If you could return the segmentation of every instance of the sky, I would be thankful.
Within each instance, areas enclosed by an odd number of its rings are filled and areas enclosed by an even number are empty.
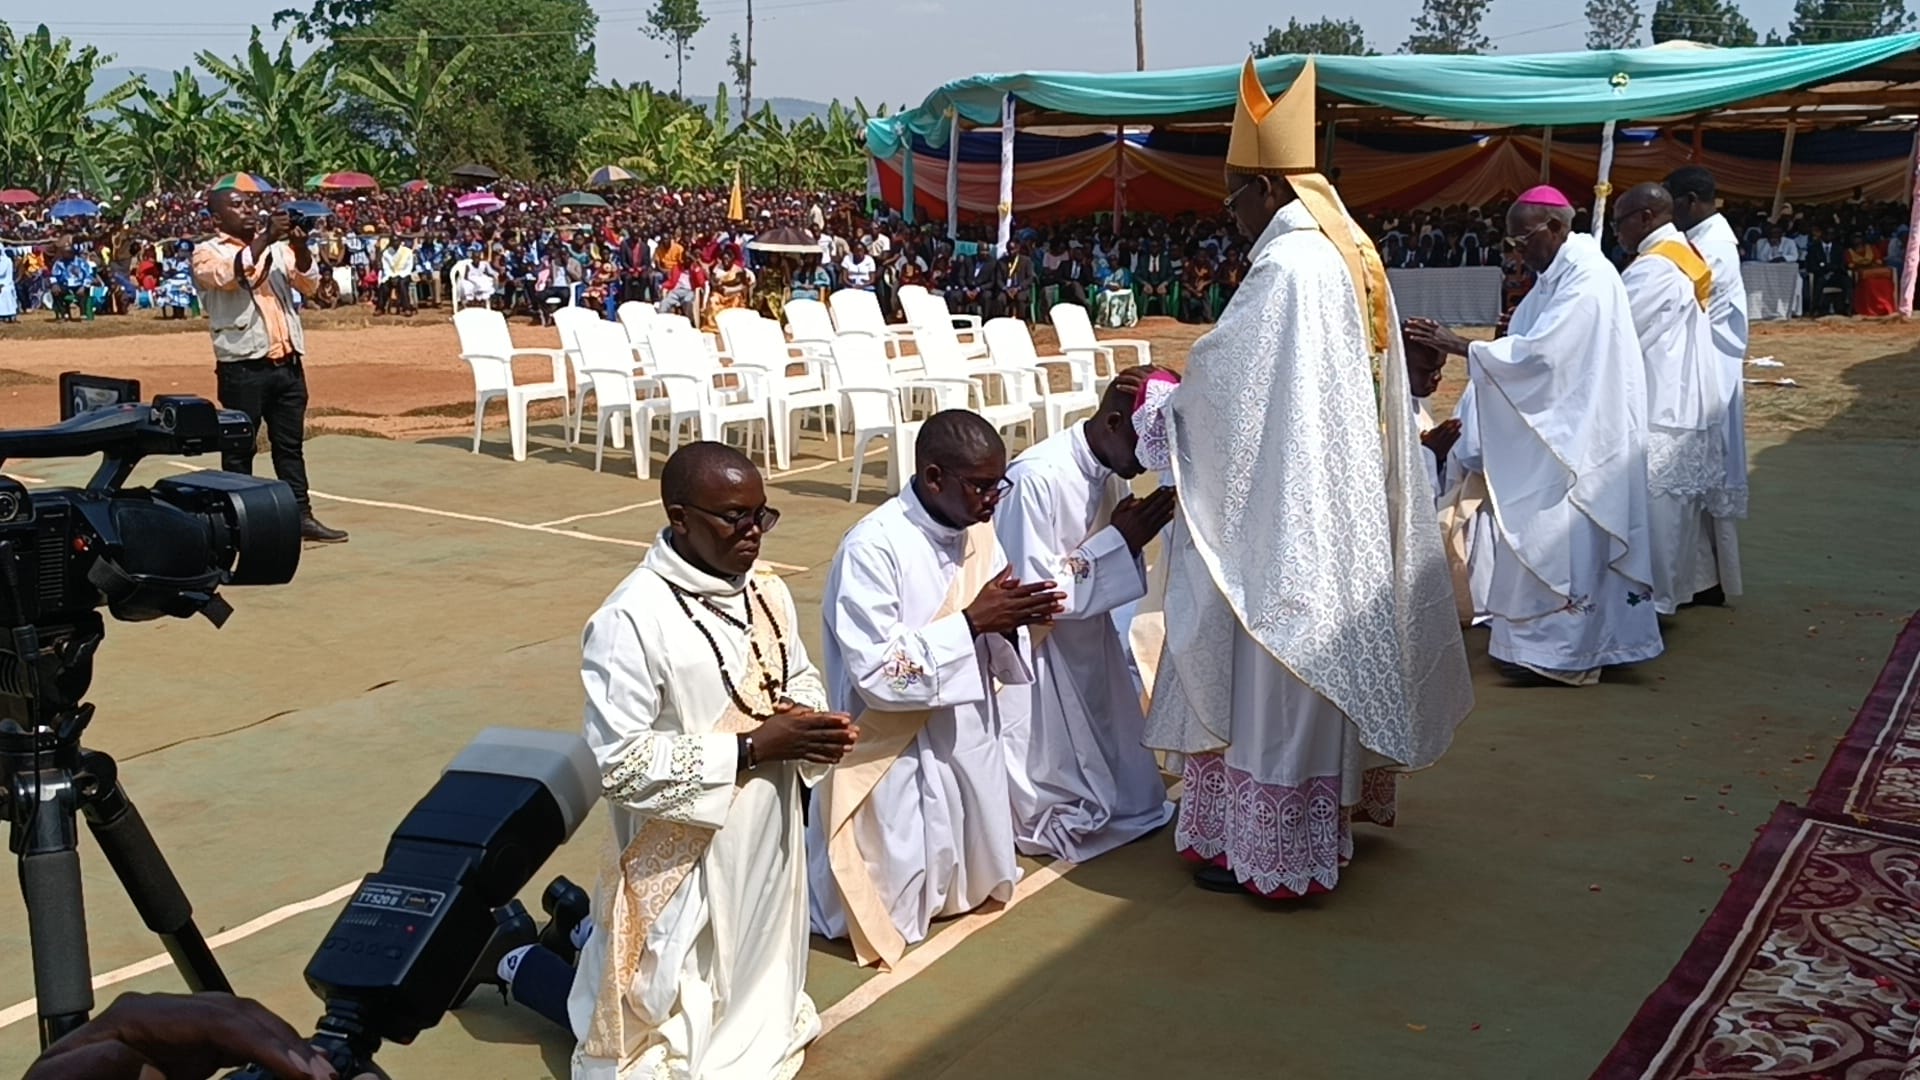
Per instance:
[[[1131,71],[1134,53],[1131,0],[755,0],[755,95],[915,105],[942,82],[978,73],[1029,70]],[[44,20],[54,32],[114,53],[114,64],[171,70],[187,65],[201,47],[229,55],[244,49],[249,25],[269,26],[272,12],[293,0],[194,0],[190,4],[160,5],[148,0],[96,0],[71,7],[72,18],[48,17],[50,4],[0,0],[0,19],[23,31]],[[1144,0],[1148,66],[1155,69],[1237,63],[1270,24],[1334,14],[1359,20],[1373,48],[1389,53],[1405,40],[1420,0],[1347,0],[1304,9],[1242,0]],[[674,66],[665,49],[639,32],[651,0],[593,0],[600,19],[596,48],[600,78],[672,86]],[[1501,53],[1552,52],[1584,47],[1584,0],[1493,0],[1484,28]],[[685,74],[688,94],[709,94],[725,76],[728,35],[743,31],[747,0],[703,0],[710,24],[695,38]],[[1792,0],[1748,0],[1743,9],[1759,31],[1785,26]]]

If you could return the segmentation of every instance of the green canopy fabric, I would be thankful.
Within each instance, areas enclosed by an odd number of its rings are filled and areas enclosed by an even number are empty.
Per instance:
[[[1426,118],[1520,126],[1575,125],[1683,116],[1829,81],[1920,49],[1920,32],[1822,45],[1724,49],[1673,47],[1531,55],[1317,56],[1319,90],[1322,95]],[[867,122],[868,151],[881,159],[897,156],[907,131],[936,147],[946,144],[952,114],[974,125],[997,126],[1004,96],[1010,93],[1027,106],[1068,117],[1119,122],[1143,122],[1232,109],[1237,97],[1240,64],[1206,68],[1110,74],[1046,72],[977,75],[940,86],[917,109]],[[1306,58],[1286,55],[1256,62],[1263,84],[1274,94],[1293,84]]]

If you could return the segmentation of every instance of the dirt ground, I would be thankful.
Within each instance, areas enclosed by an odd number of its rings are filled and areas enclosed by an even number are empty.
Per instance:
[[[1920,361],[1908,326],[1805,323],[1756,329],[1754,355],[1772,354],[1800,387],[1750,389],[1754,518],[1741,530],[1749,596],[1731,609],[1688,611],[1667,627],[1667,655],[1578,692],[1508,686],[1486,661],[1484,633],[1469,634],[1478,706],[1445,759],[1405,783],[1399,826],[1356,833],[1357,857],[1335,894],[1285,908],[1195,891],[1164,832],[1074,869],[1031,864],[1019,901],[992,923],[970,917],[941,925],[917,969],[880,979],[851,965],[839,945],[815,941],[807,988],[838,1025],[811,1049],[803,1080],[1228,1077],[1558,1078],[1586,1075],[1679,956],[1775,802],[1802,800],[1920,595],[1911,548],[1920,527],[1920,488],[1899,481],[1920,466]],[[306,1028],[317,1010],[299,974],[339,907],[332,894],[376,867],[390,831],[458,749],[486,725],[579,729],[578,629],[659,529],[656,484],[636,481],[623,451],[595,474],[589,454],[565,450],[557,420],[536,423],[528,462],[508,461],[501,430],[470,454],[470,383],[445,319],[425,314],[410,323],[312,329],[314,428],[380,433],[386,438],[316,437],[308,447],[319,510],[354,536],[347,546],[309,549],[292,585],[228,591],[238,612],[222,631],[200,620],[110,625],[90,696],[101,708],[88,742],[119,757],[125,782],[183,883],[235,986]],[[85,327],[74,338],[0,334],[0,426],[47,423],[57,412],[50,380],[69,368],[137,376],[148,393],[213,389],[204,333],[104,335]],[[852,471],[811,434],[769,491],[786,515],[766,554],[785,563],[809,648],[819,647],[819,599],[839,536],[881,500],[879,461],[869,461],[860,502],[846,500]],[[482,999],[380,1060],[398,1074],[428,1080],[565,1075],[570,1039],[526,1011]],[[83,835],[91,957],[103,1002],[119,991],[179,989],[92,843]],[[0,1007],[0,1074],[19,1074],[35,1054],[25,922],[15,890],[0,888],[0,970],[15,973]],[[606,826],[597,813],[535,878],[528,902],[552,873],[589,881]],[[1178,365],[1197,329],[1150,319],[1156,361]],[[7,462],[8,471],[62,484],[86,475],[81,462]],[[515,328],[522,344],[553,345],[553,331]],[[186,467],[155,458],[136,481]]]

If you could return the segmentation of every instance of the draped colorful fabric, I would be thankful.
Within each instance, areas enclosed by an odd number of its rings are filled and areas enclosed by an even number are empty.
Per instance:
[[[1015,166],[1014,211],[1017,220],[1032,222],[1091,216],[1110,211],[1116,203],[1114,177],[1118,162],[1125,208],[1165,214],[1216,212],[1226,193],[1222,154],[1194,141],[1169,150],[1131,136],[1116,150],[1113,136],[1065,139],[1023,134]],[[1404,148],[1384,148],[1379,141],[1336,138],[1331,164],[1342,199],[1354,210],[1407,210],[1456,204],[1478,206],[1499,202],[1540,182],[1543,139],[1530,135],[1503,135],[1464,141],[1462,145],[1423,146],[1418,138],[1403,141]],[[1682,165],[1701,164],[1713,171],[1722,197],[1732,201],[1770,202],[1780,174],[1778,139],[1724,140],[1738,149],[1703,148],[1696,158],[1689,131],[1671,130],[1647,138],[1617,139],[1610,180],[1616,192],[1643,181],[1656,181]],[[1833,147],[1802,138],[1795,148],[1786,193],[1788,201],[1816,203],[1843,200],[1858,186],[1868,200],[1904,201],[1908,196],[1908,145],[1903,135],[1857,144],[1850,153],[1833,153]],[[1560,137],[1551,146],[1546,179],[1571,195],[1577,205],[1591,206],[1601,146]],[[962,220],[992,222],[999,202],[999,164],[964,152],[959,163],[958,195]],[[937,220],[945,218],[949,151],[918,144],[914,170],[917,208]],[[901,158],[876,159],[882,193],[890,205],[902,205]]]

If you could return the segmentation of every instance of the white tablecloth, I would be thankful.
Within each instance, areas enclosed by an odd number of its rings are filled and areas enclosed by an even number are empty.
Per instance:
[[[1388,276],[1401,318],[1424,317],[1449,326],[1492,326],[1497,324],[1501,312],[1502,272],[1497,266],[1421,269],[1389,269]]]
[[[1747,296],[1749,321],[1777,320],[1798,317],[1803,313],[1803,281],[1798,263],[1782,263],[1742,262],[1741,272]]]

